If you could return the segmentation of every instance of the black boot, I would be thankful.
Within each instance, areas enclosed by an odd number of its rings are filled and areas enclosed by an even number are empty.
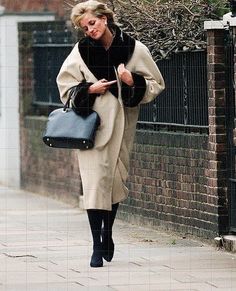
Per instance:
[[[112,260],[114,253],[114,243],[112,237],[112,228],[116,215],[119,204],[119,203],[112,205],[112,211],[103,211],[103,217],[104,227],[103,225],[101,236],[102,234],[102,241],[103,257],[106,261],[110,262]]]
[[[102,267],[103,265],[103,261],[102,256],[103,254],[101,242],[101,229],[102,225],[103,211],[94,209],[91,209],[87,210],[90,226],[93,239],[93,253],[91,257],[90,266],[93,267]]]

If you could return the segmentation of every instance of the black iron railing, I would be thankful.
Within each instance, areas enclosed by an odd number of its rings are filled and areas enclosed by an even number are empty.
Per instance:
[[[158,65],[164,78],[166,85],[166,89],[152,102],[142,107],[139,119],[139,129],[148,128],[155,129],[161,126],[204,128],[208,128],[208,114],[207,79],[207,56],[205,51],[195,51],[191,52],[184,52],[172,55],[171,59],[158,61]]]
[[[61,106],[61,102],[59,97],[59,93],[56,82],[56,78],[63,62],[72,49],[73,42],[73,38],[71,32],[67,30],[61,31],[56,31],[48,30],[46,31],[35,31],[33,35],[34,74],[34,94],[33,104],[40,106]]]
[[[208,111],[207,88],[207,63],[205,51],[196,51],[194,52],[185,52],[174,54],[170,59],[158,61],[158,65],[163,75],[166,85],[166,90],[154,101],[143,106],[142,104],[138,124],[138,129],[148,129],[157,130],[161,127],[196,128],[208,129]],[[72,35],[69,31],[59,32],[49,31],[35,32],[33,41],[34,63],[34,77],[35,83],[34,88],[35,94],[33,102],[35,106],[61,106],[61,102],[59,98],[59,94],[56,83],[56,77],[64,60],[69,53],[73,45]]]

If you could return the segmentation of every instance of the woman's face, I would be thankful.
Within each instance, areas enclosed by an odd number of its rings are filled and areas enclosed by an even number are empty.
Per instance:
[[[101,16],[103,17],[99,18],[93,15],[93,14],[89,12],[88,11],[80,21],[80,26],[83,30],[85,34],[92,38],[96,40],[100,39],[104,34],[107,28],[106,21],[107,23],[107,19],[106,16]]]

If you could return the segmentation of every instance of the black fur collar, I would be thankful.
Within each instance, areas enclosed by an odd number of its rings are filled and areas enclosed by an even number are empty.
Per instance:
[[[108,50],[106,50],[99,41],[96,41],[88,37],[81,39],[78,45],[78,48],[82,58],[89,69],[94,75],[98,80],[104,78],[110,81],[116,79],[114,68],[115,65],[116,69],[120,63],[128,64],[127,63],[131,58],[134,51],[135,45],[135,40],[127,34],[120,30],[119,26],[115,26],[115,36],[113,40],[112,44]],[[111,92],[117,97],[117,87],[115,83],[110,89]]]

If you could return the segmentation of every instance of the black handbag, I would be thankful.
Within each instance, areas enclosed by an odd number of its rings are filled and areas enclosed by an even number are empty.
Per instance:
[[[43,140],[45,144],[51,147],[57,148],[61,148],[78,149],[84,150],[93,148],[95,139],[96,131],[100,123],[100,118],[97,112],[93,111],[88,115],[84,116],[77,113],[71,108],[69,108],[69,105],[71,97],[70,95],[63,108],[57,109],[51,112],[49,115],[45,131],[43,135]]]

